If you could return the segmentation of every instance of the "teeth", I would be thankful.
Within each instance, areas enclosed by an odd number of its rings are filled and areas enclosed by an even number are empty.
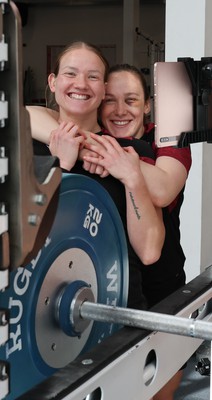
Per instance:
[[[74,99],[81,100],[86,100],[90,97],[88,95],[84,95],[75,93],[71,93],[69,97]]]
[[[128,124],[130,122],[128,121],[113,121],[114,124],[119,126],[123,126]]]

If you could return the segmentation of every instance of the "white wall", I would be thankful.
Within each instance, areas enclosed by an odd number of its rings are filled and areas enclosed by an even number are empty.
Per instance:
[[[182,244],[187,258],[185,266],[188,281],[195,277],[207,267],[212,264],[212,157],[212,144],[201,143],[191,145],[193,162],[189,178],[187,182],[185,194],[185,200],[182,208],[181,219]],[[212,56],[212,26],[211,22],[212,14],[212,4],[211,0],[166,0],[166,61],[176,61],[178,57],[192,57],[196,60],[200,60],[204,56]]]
[[[44,90],[46,83],[47,74],[46,59],[46,45],[65,45],[74,40],[84,40],[99,45],[116,45],[116,58],[115,62],[122,62],[123,46],[123,7],[119,6],[106,6],[102,7],[92,6],[83,7],[65,6],[61,7],[55,6],[29,6],[28,11],[28,20],[27,24],[23,29],[23,39],[24,45],[23,49],[24,67],[25,71],[29,66],[33,71],[35,91],[35,97],[44,98]],[[141,7],[140,29],[156,41],[164,41],[165,21],[165,9],[164,5],[152,6],[145,5]],[[137,48],[138,56],[141,60],[141,67],[147,67],[149,62],[148,54],[148,42],[140,37],[137,37]]]

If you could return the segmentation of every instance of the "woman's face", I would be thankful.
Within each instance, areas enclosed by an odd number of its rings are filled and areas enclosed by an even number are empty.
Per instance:
[[[144,121],[144,115],[150,112],[150,105],[149,100],[145,102],[144,97],[144,93],[142,85],[138,77],[134,73],[127,71],[118,71],[110,74],[106,88],[106,95],[101,108],[101,116],[104,127],[116,138],[127,137],[132,136],[136,138],[142,137],[144,130],[143,119]]]
[[[62,117],[73,115],[91,115],[96,112],[101,102],[105,95],[105,85],[104,81],[105,67],[100,58],[93,51],[83,48],[78,49],[72,49],[61,58],[58,75],[50,74],[48,81],[49,83],[50,90],[55,93],[55,98],[60,110],[61,116]]]

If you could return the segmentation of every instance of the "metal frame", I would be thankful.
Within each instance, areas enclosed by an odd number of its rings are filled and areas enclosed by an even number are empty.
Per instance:
[[[88,353],[81,356],[38,386],[18,399],[19,400],[39,400],[42,393],[42,400],[80,400],[97,399],[111,400],[116,398],[117,396],[123,400],[138,400],[142,393],[142,400],[149,400],[182,366],[191,356],[201,344],[203,340],[159,332],[152,332],[131,328],[124,328],[100,344]],[[210,312],[212,292],[212,266],[202,274],[157,305],[152,311],[185,317],[198,314],[197,318],[212,321],[212,317]],[[148,362],[149,355],[153,356],[152,361]]]
[[[134,328],[124,328],[100,344],[88,353],[81,356],[38,386],[19,398],[19,400],[49,400],[70,400],[97,399],[111,400],[118,397],[124,400],[137,400],[142,394],[142,400],[149,400],[190,357],[200,345],[203,340],[159,332],[149,332]],[[211,267],[183,288],[172,295],[155,307],[154,311],[188,318],[195,313],[201,319],[212,320],[210,311],[212,292],[212,271]],[[20,132],[22,127],[26,125],[26,130],[29,134],[27,118],[22,107],[20,70],[16,63],[20,56],[18,50],[22,45],[18,34],[19,27],[14,19],[7,15],[9,23],[7,27],[12,26],[11,34],[17,39],[10,41],[13,46],[11,53],[15,54],[16,58],[14,64],[9,60],[15,67],[12,72],[17,84],[15,88],[16,96],[12,99],[18,105],[16,118],[18,122],[18,130],[14,129],[19,137],[2,136],[2,146],[9,150],[16,142],[18,151],[14,160],[14,168],[17,169],[16,158],[20,155],[26,164],[32,160],[24,157],[23,136]],[[33,175],[26,186],[25,181],[17,172],[7,185],[7,194],[13,194],[13,184],[24,187],[23,193],[42,194],[42,188]],[[20,230],[20,236],[18,244],[18,250],[24,250],[26,241],[22,236],[24,223],[28,218],[31,207],[36,214],[38,208],[35,204],[27,204],[27,217],[24,213],[24,208],[22,203],[19,211],[23,212],[21,222],[16,224]],[[0,396],[6,396],[9,386],[9,377],[6,370],[7,366],[0,362]],[[13,226],[8,227],[7,214],[3,206],[0,216],[0,234],[10,233],[10,240],[18,234],[12,230]],[[3,311],[0,322],[0,341],[5,341],[8,336],[7,317]],[[12,254],[8,254],[8,259],[0,273],[1,278],[7,275],[0,290],[7,286],[9,255],[11,260]],[[4,170],[3,178],[8,175],[8,166],[3,153],[1,163]],[[51,185],[49,197],[56,188],[60,179],[59,170],[52,188]],[[4,109],[2,120],[7,119],[7,111],[5,107],[5,99],[1,98]],[[2,11],[9,1],[0,1],[1,7],[1,18],[5,18]],[[13,267],[19,264],[19,259],[24,255],[18,253],[15,258]],[[10,215],[12,222],[19,221],[19,213]],[[6,91],[5,80],[3,78],[1,90]],[[4,196],[1,200],[6,203],[8,198]],[[4,45],[4,37],[1,32],[2,45]],[[1,67],[8,61],[3,59]],[[35,239],[36,234],[33,234],[31,240]],[[9,72],[1,73],[8,76]],[[3,123],[2,129],[7,130]],[[9,82],[13,82],[12,78],[8,80]],[[28,229],[32,228],[29,223]],[[41,217],[45,214],[41,212]]]
[[[55,158],[51,157],[46,165],[46,160],[34,159],[33,156],[29,117],[23,105],[22,90],[22,56],[21,21],[17,8],[13,2],[8,0],[0,0],[0,7],[0,131],[0,183],[1,187],[0,210],[0,295],[10,285],[10,271],[24,262],[31,252],[35,254],[40,247],[40,237],[46,238],[45,230],[40,228],[40,222],[44,221],[49,205],[57,202],[57,194],[61,179],[61,171]],[[7,362],[0,360],[0,399],[4,398],[8,394],[10,385],[9,367]],[[0,303],[0,345],[6,344],[9,336],[9,321],[8,310],[2,309]],[[51,219],[53,223],[53,214]]]

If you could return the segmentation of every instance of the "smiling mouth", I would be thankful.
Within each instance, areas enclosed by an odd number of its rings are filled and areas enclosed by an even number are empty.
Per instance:
[[[79,100],[83,100],[84,101],[90,99],[90,96],[89,95],[81,94],[74,93],[70,93],[69,96],[71,99]]]
[[[123,121],[117,120],[112,120],[111,122],[115,125],[119,127],[123,127],[129,124],[130,122],[130,120],[121,120]]]

